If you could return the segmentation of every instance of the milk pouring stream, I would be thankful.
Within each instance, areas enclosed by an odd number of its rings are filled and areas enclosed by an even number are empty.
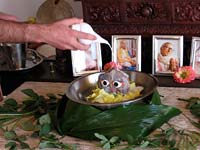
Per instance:
[[[111,46],[107,40],[106,40],[96,33],[88,23],[82,22],[84,23],[76,24],[72,25],[72,29],[83,32],[89,33],[96,36],[96,40],[91,40],[81,39],[79,40],[81,43],[89,45],[93,43],[103,43],[109,45],[109,46],[112,50]]]

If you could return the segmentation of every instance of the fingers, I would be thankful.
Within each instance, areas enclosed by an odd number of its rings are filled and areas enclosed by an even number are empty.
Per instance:
[[[65,19],[61,21],[59,21],[66,25],[70,26],[74,24],[78,24],[84,21],[83,20],[83,19],[76,18],[73,18],[69,19]]]
[[[82,39],[95,40],[96,40],[96,36],[93,35],[88,33],[77,31],[75,31],[76,33],[77,38]]]
[[[69,44],[74,48],[70,50],[88,50],[90,46],[91,45],[86,45],[79,42],[79,39],[75,38],[73,38]]]
[[[77,41],[76,43],[75,41],[76,47],[77,49],[74,50],[88,50],[90,46],[90,45],[81,44],[81,43]]]
[[[74,39],[68,40],[71,42],[68,42],[59,46],[57,45],[56,47],[62,50],[67,50],[65,49],[74,50],[88,50],[90,46],[91,45],[85,45],[79,42],[77,39],[73,38]]]
[[[55,31],[51,37],[56,37],[56,41],[55,39],[53,45],[60,49],[64,49],[81,50],[87,50],[90,46],[91,45],[86,45],[82,43],[80,43],[80,39],[91,40],[95,40],[96,38],[94,35],[87,33],[74,30],[69,27],[71,25],[83,22],[83,20],[81,19],[75,18],[71,18],[73,19],[65,19],[57,22],[51,25],[49,30],[54,31]],[[59,38],[56,36],[59,35]],[[52,42],[52,38],[50,41]]]

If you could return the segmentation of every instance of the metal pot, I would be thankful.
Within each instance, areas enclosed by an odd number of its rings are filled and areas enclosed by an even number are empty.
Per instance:
[[[72,82],[70,84],[66,92],[67,97],[71,100],[77,103],[83,104],[85,105],[89,105],[97,107],[101,109],[108,109],[122,105],[128,105],[128,104],[141,102],[143,101],[155,91],[158,84],[158,83],[157,79],[153,76],[149,74],[144,73],[135,71],[125,71],[129,76],[130,81],[134,81],[135,82],[137,86],[142,86],[145,88],[144,89],[141,94],[141,96],[135,99],[131,99],[126,101],[115,103],[109,103],[103,104],[97,103],[93,103],[86,100],[86,97],[91,94],[92,90],[95,89],[96,89],[97,85],[98,78],[100,74],[104,73],[105,72],[96,73],[88,75],[78,78]]]
[[[26,45],[26,43],[4,43],[0,45],[0,71],[17,71],[26,70],[31,68],[39,64],[43,61],[43,58],[34,50],[28,49]]]

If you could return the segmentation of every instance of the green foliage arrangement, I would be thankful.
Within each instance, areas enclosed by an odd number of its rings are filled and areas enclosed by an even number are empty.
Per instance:
[[[90,106],[80,105],[68,100],[61,100],[62,95],[47,94],[45,97],[37,94],[31,89],[26,89],[21,91],[27,96],[20,104],[14,99],[7,99],[0,107],[0,125],[7,143],[4,148],[11,150],[21,149],[54,148],[66,150],[76,150],[80,146],[77,144],[68,144],[60,142],[63,137],[58,138],[56,131],[63,135],[69,135],[85,139],[100,140],[99,146],[100,146],[105,150],[117,149],[124,150],[134,150],[136,147],[145,148],[149,147],[154,148],[160,148],[168,150],[181,150],[185,148],[191,150],[196,149],[198,143],[200,143],[200,133],[193,131],[189,131],[177,129],[168,123],[168,120],[181,113],[179,109],[169,106],[162,105],[160,99],[159,93],[156,91],[152,97],[150,104],[139,104],[124,106],[108,110],[103,110]],[[17,127],[27,131],[32,131],[31,137],[40,139],[39,145],[36,147],[30,147],[26,142],[27,136],[18,136],[15,130]],[[195,116],[199,117],[199,98],[193,98],[183,101],[188,101],[188,108]],[[195,126],[200,127],[199,123],[190,120]],[[163,123],[169,126],[166,128],[162,128]],[[154,134],[151,134],[154,130],[158,131]]]
[[[56,108],[59,98],[52,94],[47,94],[47,98],[40,96],[31,89],[25,89],[21,91],[28,96],[19,105],[16,100],[11,98],[4,101],[4,102],[0,107],[0,124],[1,128],[4,133],[4,138],[8,141],[4,148],[11,150],[22,149],[30,150],[39,148],[41,149],[46,148],[57,148],[65,150],[75,150],[77,146],[76,144],[65,144],[60,141],[52,131],[55,130],[54,126],[52,122],[52,117]],[[31,131],[34,133],[30,136],[33,138],[39,138],[40,140],[38,147],[35,148],[31,147],[25,142],[27,138],[26,136],[18,136],[14,130],[18,127],[26,131]]]

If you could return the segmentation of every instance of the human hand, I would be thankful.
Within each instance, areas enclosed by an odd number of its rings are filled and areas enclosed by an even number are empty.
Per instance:
[[[45,40],[46,41],[43,41],[53,46],[54,47],[64,50],[68,49],[75,50],[86,50],[91,46],[80,43],[79,39],[83,39],[94,40],[97,38],[95,36],[90,34],[78,31],[71,29],[71,27],[73,24],[77,24],[82,22],[82,19],[73,18],[71,19],[66,19],[47,25],[44,31],[42,31],[43,33],[43,35],[42,35]]]
[[[6,14],[2,12],[0,12],[0,19],[10,21],[16,21],[14,22],[18,21],[17,17],[13,15]]]

